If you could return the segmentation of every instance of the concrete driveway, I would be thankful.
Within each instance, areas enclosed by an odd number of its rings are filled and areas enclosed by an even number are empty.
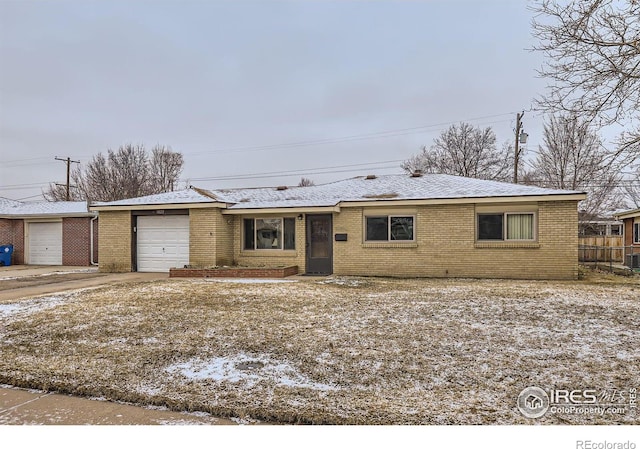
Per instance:
[[[55,293],[84,288],[95,287],[126,282],[160,279],[168,279],[168,273],[101,273],[94,267],[47,266],[17,265],[16,266],[0,267],[0,301],[8,301],[23,298]]]

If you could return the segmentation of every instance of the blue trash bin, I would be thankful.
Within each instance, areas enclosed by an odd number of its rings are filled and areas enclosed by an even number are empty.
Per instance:
[[[0,245],[0,266],[9,266],[11,265],[11,261],[13,250],[13,245]]]

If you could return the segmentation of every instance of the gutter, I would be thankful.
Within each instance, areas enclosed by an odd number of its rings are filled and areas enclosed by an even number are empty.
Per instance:
[[[99,218],[96,214],[90,221],[90,263],[93,267],[98,265],[98,263],[94,261],[94,222]]]

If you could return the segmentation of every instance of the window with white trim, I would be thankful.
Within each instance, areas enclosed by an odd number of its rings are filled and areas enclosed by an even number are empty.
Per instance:
[[[295,218],[279,218],[245,218],[243,221],[243,233],[244,237],[243,250],[295,250]]]
[[[373,242],[404,241],[414,241],[414,222],[415,216],[393,215],[375,216],[369,216],[365,217],[365,241]]]
[[[633,224],[633,243],[638,244],[640,244],[640,222],[639,224],[638,222]]]
[[[477,213],[477,241],[531,241],[535,240],[535,213],[516,213],[509,212],[505,213]]]

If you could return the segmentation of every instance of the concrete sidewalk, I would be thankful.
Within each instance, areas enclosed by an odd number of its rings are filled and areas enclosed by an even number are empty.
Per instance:
[[[151,409],[101,400],[96,400],[81,398],[65,395],[20,389],[3,386],[0,390],[0,425],[235,425],[234,421],[214,417],[204,413],[184,413],[155,409]]]

